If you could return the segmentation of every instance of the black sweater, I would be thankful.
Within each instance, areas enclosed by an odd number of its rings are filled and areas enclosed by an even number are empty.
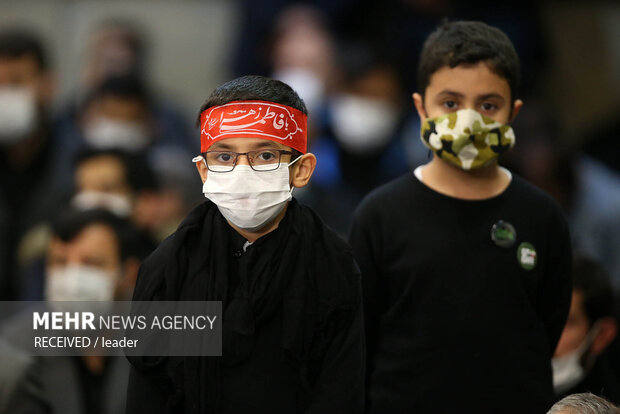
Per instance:
[[[410,173],[372,192],[362,203],[355,215],[350,241],[362,272],[367,339],[369,412],[374,413],[545,413],[553,401],[550,359],[561,333],[569,307],[571,287],[570,276],[571,252],[567,225],[556,203],[543,193],[516,176],[503,194],[484,200],[461,200],[444,195],[430,189]],[[511,247],[500,247],[491,238],[492,225],[500,220],[511,223],[516,231],[516,241]],[[532,244],[537,254],[537,264],[528,271],[519,264],[518,251],[523,241]]]
[[[245,240],[230,228],[215,206],[209,200],[195,208],[172,236],[165,240],[141,266],[133,300],[221,300],[223,304],[223,357],[129,357],[133,365],[130,376],[127,403],[127,413],[201,413],[235,414],[252,413],[354,414],[363,411],[364,389],[364,342],[360,274],[349,246],[324,225],[315,213],[292,200],[278,228],[257,240],[244,251]]]

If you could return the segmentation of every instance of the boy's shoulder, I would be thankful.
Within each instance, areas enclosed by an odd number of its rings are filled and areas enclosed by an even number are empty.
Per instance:
[[[530,209],[535,209],[541,212],[545,211],[556,215],[564,216],[562,209],[558,202],[541,189],[535,186],[516,174],[513,174],[511,186],[513,187],[513,197],[515,201],[521,205],[526,206]]]

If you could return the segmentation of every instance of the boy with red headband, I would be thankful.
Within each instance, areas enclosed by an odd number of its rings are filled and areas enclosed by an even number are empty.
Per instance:
[[[348,245],[326,227],[316,214],[292,198],[293,188],[307,185],[317,161],[307,150],[307,111],[303,102],[289,86],[281,82],[258,76],[246,76],[226,83],[216,89],[201,108],[199,123],[201,134],[201,154],[194,159],[208,200],[193,210],[175,232],[142,264],[133,300],[199,300],[223,301],[223,340],[221,357],[184,358],[174,363],[165,359],[154,365],[146,359],[131,358],[134,367],[130,378],[127,413],[359,413],[363,406],[363,386],[364,346],[359,273]]]

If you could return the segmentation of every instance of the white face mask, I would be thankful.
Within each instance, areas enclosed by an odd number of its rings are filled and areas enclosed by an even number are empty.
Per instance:
[[[398,114],[392,105],[382,100],[344,94],[334,98],[332,104],[333,128],[337,139],[345,150],[356,153],[364,153],[380,148],[389,142],[396,128],[398,120]]]
[[[588,333],[583,341],[578,348],[566,355],[552,358],[553,380],[554,390],[557,395],[564,393],[580,382],[588,372],[581,362],[584,354],[590,347],[599,330],[599,326],[595,324]]]
[[[63,267],[52,269],[47,276],[45,287],[45,299],[49,301],[110,301],[114,300],[114,295],[116,275],[92,266],[80,265],[71,265]]]
[[[37,108],[35,95],[30,89],[22,87],[18,88],[2,87],[0,90],[0,143],[12,144],[20,141],[28,136],[34,130],[37,120]]]
[[[120,121],[101,116],[92,121],[85,129],[84,133],[84,137],[87,143],[92,147],[98,149],[106,149],[117,148],[133,152],[144,149],[149,143],[149,136],[146,129],[140,122]]]
[[[292,197],[292,189],[289,183],[289,167],[301,157],[299,157],[289,164],[281,162],[277,170],[267,171],[255,171],[248,165],[237,165],[232,171],[224,173],[208,171],[207,179],[203,185],[203,192],[206,198],[210,199],[216,205],[223,216],[231,223],[244,230],[252,232],[258,230],[268,223],[282,211],[286,204]]]
[[[127,196],[103,192],[93,191],[81,191],[72,198],[71,203],[72,206],[79,210],[87,210],[97,208],[102,208],[112,212],[117,216],[126,218],[131,214],[132,208],[131,199]]]

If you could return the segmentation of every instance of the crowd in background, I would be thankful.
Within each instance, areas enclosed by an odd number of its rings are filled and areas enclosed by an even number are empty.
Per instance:
[[[510,36],[522,61],[523,75],[520,93],[526,104],[515,122],[516,146],[500,163],[553,196],[563,208],[569,222],[575,252],[591,259],[584,273],[600,275],[603,281],[575,283],[584,305],[593,282],[596,286],[594,298],[606,297],[607,309],[587,316],[586,333],[599,318],[613,318],[613,292],[620,287],[620,155],[614,142],[620,138],[617,115],[575,139],[563,124],[544,83],[554,55],[549,49],[539,1],[507,1],[499,5],[481,0],[468,2],[407,0],[389,2],[316,0],[292,5],[287,0],[240,0],[237,5],[241,19],[234,28],[237,46],[230,51],[228,67],[222,69],[232,77],[248,74],[266,75],[286,82],[300,94],[309,109],[309,151],[318,156],[317,168],[309,186],[292,194],[315,209],[333,229],[346,237],[353,211],[368,191],[414,169],[431,157],[419,139],[420,121],[414,113],[411,95],[416,89],[417,58],[424,38],[444,17],[481,20],[500,28]],[[46,279],[51,272],[71,267],[75,275],[82,269],[105,268],[105,261],[90,260],[88,242],[78,236],[85,230],[104,226],[110,234],[92,234],[96,254],[111,246],[113,282],[85,289],[84,301],[108,291],[107,299],[129,299],[138,265],[202,198],[200,180],[190,160],[199,152],[199,132],[189,120],[198,114],[184,114],[182,108],[167,99],[149,75],[148,48],[157,48],[135,22],[119,15],[93,26],[71,99],[53,107],[55,69],[46,40],[32,27],[0,24],[0,300],[37,300],[59,298]],[[40,362],[24,370],[25,377],[45,369],[61,377],[70,371],[80,379],[63,385],[80,387],[102,399],[102,386],[126,371],[102,361],[87,360],[71,365],[68,361]],[[620,346],[614,341],[616,325],[608,330],[596,354],[597,366],[614,385],[607,397],[620,404]],[[199,85],[205,99],[215,85]],[[94,412],[122,412],[109,407]],[[4,371],[19,370],[3,363]]]

